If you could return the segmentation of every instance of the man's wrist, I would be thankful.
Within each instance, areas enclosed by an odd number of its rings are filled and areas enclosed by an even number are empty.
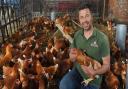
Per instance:
[[[97,71],[95,69],[94,74],[95,76],[98,75]]]

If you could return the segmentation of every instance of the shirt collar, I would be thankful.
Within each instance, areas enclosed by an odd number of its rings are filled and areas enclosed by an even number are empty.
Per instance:
[[[95,37],[97,33],[97,29],[98,28],[94,27],[93,33],[91,37]],[[81,31],[81,35],[84,36],[84,29],[82,27]]]
[[[92,36],[96,36],[97,30],[97,28],[95,26],[93,32]]]

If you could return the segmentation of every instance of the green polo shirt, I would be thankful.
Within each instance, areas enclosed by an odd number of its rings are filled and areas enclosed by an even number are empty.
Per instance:
[[[104,33],[100,32],[97,28],[94,27],[94,30],[92,36],[88,39],[87,40],[84,36],[84,30],[82,29],[76,32],[76,34],[74,36],[73,43],[71,44],[71,48],[77,48],[83,50],[87,55],[100,62],[101,64],[102,62],[102,57],[104,57],[110,54],[109,42],[107,37]],[[75,66],[83,78],[83,79],[87,79],[88,77],[86,75],[82,70],[79,64],[77,63],[75,63]],[[97,86],[100,86],[102,79],[102,75],[100,75],[100,77],[90,82],[90,84]]]

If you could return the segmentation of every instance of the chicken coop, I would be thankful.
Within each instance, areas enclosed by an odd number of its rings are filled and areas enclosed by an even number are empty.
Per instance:
[[[71,89],[72,86],[77,86],[75,84],[73,85],[70,81],[66,83],[61,84],[65,77],[67,75],[72,72],[75,67],[76,63],[81,66],[79,67],[87,77],[86,79],[83,79],[85,84],[82,84],[82,82],[78,82],[79,86],[84,86],[84,88],[77,87],[72,89],[128,89],[128,0],[0,0],[0,89]],[[109,61],[108,63],[110,68],[106,69],[105,73],[98,74],[92,77],[91,77],[84,71],[82,69],[81,65],[85,65],[90,68],[90,67],[95,71],[99,70],[105,67],[104,65],[104,61],[100,62],[95,60],[95,57],[90,56],[87,52],[79,47],[81,46],[75,48],[77,54],[76,58],[72,59],[71,56],[72,44],[77,44],[75,38],[80,37],[76,35],[80,30],[85,29],[83,27],[91,23],[92,27],[97,29],[108,38],[109,46],[110,50],[109,55]],[[89,9],[91,14],[91,22],[84,21],[86,22],[81,22],[80,17],[80,13],[81,9],[78,8],[84,5],[89,5]],[[101,77],[101,80],[98,88],[88,88],[91,86],[92,82],[98,79],[97,75]],[[96,42],[89,45],[98,47]],[[86,20],[86,16],[83,14],[83,20]],[[94,69],[95,65],[99,67],[99,69]],[[83,42],[79,42],[78,45],[82,45]],[[88,40],[84,45],[88,44]],[[101,56],[102,53],[99,53],[99,56]],[[90,36],[87,40],[91,39]],[[78,76],[83,77],[83,75],[80,75]],[[85,31],[82,35],[85,35]],[[94,53],[93,49],[91,53]],[[72,82],[75,81],[76,77]],[[83,26],[84,23],[87,24]],[[95,32],[93,31],[91,35]],[[68,83],[68,86],[65,85]],[[101,58],[104,59],[104,57]]]

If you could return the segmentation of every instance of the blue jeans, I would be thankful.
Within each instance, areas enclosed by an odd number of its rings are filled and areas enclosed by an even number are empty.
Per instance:
[[[77,70],[78,69],[74,68],[72,70],[65,75],[62,79],[60,83],[59,89],[98,89],[100,88],[92,85],[85,86],[80,83],[83,81],[83,80],[81,76]]]

